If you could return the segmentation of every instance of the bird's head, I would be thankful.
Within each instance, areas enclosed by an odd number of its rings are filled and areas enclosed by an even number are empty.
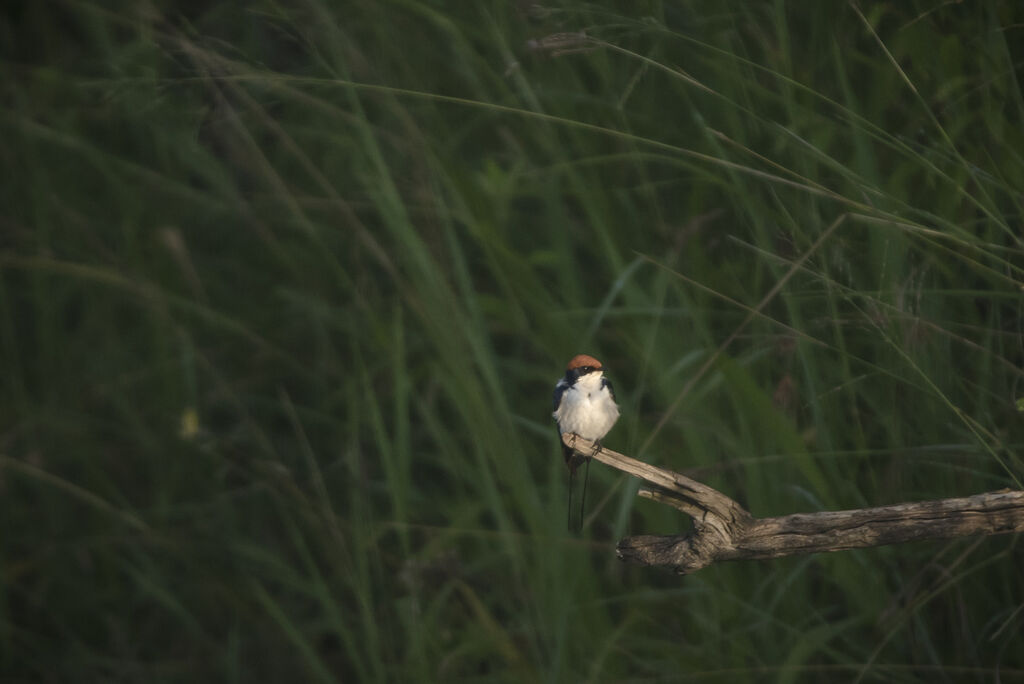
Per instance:
[[[584,354],[580,354],[573,357],[568,363],[566,373],[566,377],[571,383],[581,377],[593,373],[599,376],[603,373],[603,366],[599,360],[591,356]]]

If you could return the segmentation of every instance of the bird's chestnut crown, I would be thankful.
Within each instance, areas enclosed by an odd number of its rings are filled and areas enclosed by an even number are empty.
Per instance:
[[[591,372],[603,369],[601,362],[593,357],[585,354],[581,354],[572,358],[569,362],[567,368],[567,374],[571,373],[577,376],[584,375]]]

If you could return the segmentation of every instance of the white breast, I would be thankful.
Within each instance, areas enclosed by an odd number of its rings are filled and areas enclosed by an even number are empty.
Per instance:
[[[602,372],[598,371],[582,376],[573,386],[566,389],[562,396],[561,403],[553,414],[562,433],[574,433],[589,440],[599,440],[607,434],[619,417],[619,409],[607,388],[602,386]]]

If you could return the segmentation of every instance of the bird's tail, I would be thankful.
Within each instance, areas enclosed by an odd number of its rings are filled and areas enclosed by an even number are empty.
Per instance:
[[[571,448],[563,445],[563,453],[569,473],[568,505],[567,524],[569,532],[581,533],[584,517],[586,491],[589,478],[589,465],[590,459],[577,453]],[[578,467],[585,462],[587,466],[584,473],[579,513],[574,526],[573,513],[573,494],[576,480],[575,475]]]

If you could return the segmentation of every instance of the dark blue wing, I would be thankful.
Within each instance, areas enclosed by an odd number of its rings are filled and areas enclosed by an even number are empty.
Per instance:
[[[568,383],[563,378],[558,381],[554,390],[552,411],[556,411],[561,403],[562,397],[565,391],[568,387]]]
[[[607,388],[613,400],[615,400],[615,395],[613,387],[611,382],[607,377],[602,377],[602,388]]]

